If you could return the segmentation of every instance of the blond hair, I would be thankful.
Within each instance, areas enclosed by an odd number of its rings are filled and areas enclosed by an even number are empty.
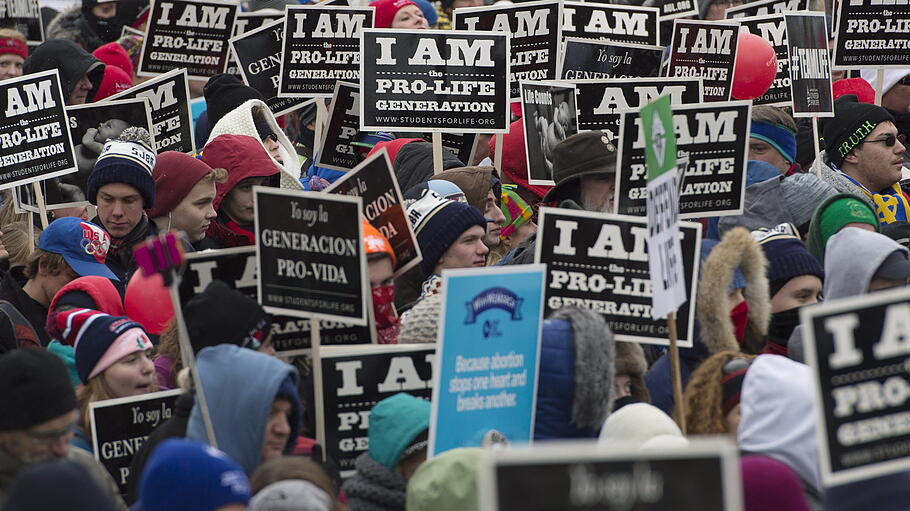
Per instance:
[[[685,411],[687,434],[723,434],[730,433],[723,410],[723,369],[726,364],[735,358],[754,359],[754,356],[728,350],[713,355],[700,364],[692,374],[684,392]]]
[[[34,240],[30,247],[30,240],[28,232],[29,226],[28,222],[14,222],[2,226],[0,240],[9,254],[9,264],[11,268],[15,267],[24,266],[28,263],[31,254],[36,247],[35,246],[40,235],[40,229],[33,226]]]

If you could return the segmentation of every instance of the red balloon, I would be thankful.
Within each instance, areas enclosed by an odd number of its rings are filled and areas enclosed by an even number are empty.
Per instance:
[[[163,277],[159,274],[155,274],[150,277],[146,277],[141,270],[137,270],[129,280],[125,294],[124,303],[126,315],[143,326],[149,334],[159,335],[164,332],[175,315],[169,291],[165,286]]]
[[[747,100],[758,98],[763,95],[772,85],[777,72],[777,60],[775,51],[769,42],[756,35],[741,31],[738,37],[737,55],[733,78],[731,96],[736,99]]]

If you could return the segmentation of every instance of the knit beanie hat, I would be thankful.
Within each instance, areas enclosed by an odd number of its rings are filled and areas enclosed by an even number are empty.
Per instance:
[[[430,27],[434,26],[438,21],[438,14],[435,8],[432,3],[427,0],[413,0],[414,3],[420,8]]]
[[[533,209],[516,193],[517,185],[511,184],[503,184],[501,194],[502,198],[500,208],[506,220],[500,234],[500,239],[505,239],[513,234],[533,216]]]
[[[394,250],[388,240],[379,230],[374,227],[367,221],[363,218],[362,226],[364,249],[367,255],[374,254],[385,254],[389,256],[394,267],[396,263],[396,258]]]
[[[855,95],[860,103],[874,104],[875,91],[870,82],[862,78],[844,78],[834,82],[832,86],[834,100],[846,95]],[[875,75],[875,70],[870,70],[873,76]]]
[[[125,72],[128,77],[132,79],[134,72],[134,68],[130,56],[124,47],[117,42],[112,42],[101,46],[92,52],[93,55],[104,63],[109,67],[114,66]]]
[[[845,95],[835,101],[834,105],[835,115],[834,119],[827,123],[823,131],[826,145],[826,151],[832,164],[839,168],[843,165],[845,157],[853,150],[883,121],[895,122],[893,116],[883,107],[858,102],[857,95]]]
[[[138,351],[144,351],[151,348],[152,344],[141,325],[125,316],[113,316],[89,309],[75,309],[61,313],[68,326],[63,331],[63,343],[73,345],[75,349],[75,362],[77,373],[83,383],[98,375],[124,357]]]
[[[821,264],[808,250],[800,239],[794,234],[798,231],[790,224],[788,229],[776,229],[752,232],[753,236],[762,248],[768,261],[767,275],[769,283],[770,292],[769,296],[773,298],[780,289],[793,278],[805,275],[814,275],[824,282],[824,270]]]
[[[479,473],[487,452],[480,448],[459,448],[444,452],[423,463],[408,482],[406,500],[406,511],[479,511],[481,506],[478,490]]]
[[[599,445],[622,445],[639,446],[653,437],[664,435],[683,436],[681,431],[674,421],[664,412],[655,406],[645,403],[634,403],[625,406],[609,415],[600,432]]]
[[[503,136],[502,151],[502,171],[505,178],[512,183],[529,190],[542,199],[550,190],[552,186],[530,185],[527,180],[529,174],[525,149],[524,122],[520,119],[510,124],[510,131],[503,135],[497,134],[490,138],[489,145],[489,155],[495,155],[496,137]]]
[[[796,161],[796,133],[784,125],[757,121],[752,120],[750,131],[750,137],[758,139],[768,143],[778,151],[787,161],[792,163]]]
[[[428,429],[431,406],[429,402],[406,393],[399,393],[379,401],[370,412],[368,435],[369,441],[368,452],[371,458],[388,469],[394,471],[405,450],[410,447],[414,440]],[[426,447],[425,439],[422,446]]]
[[[229,287],[224,281],[214,280],[201,292],[188,301],[184,309],[187,330],[195,353],[206,347],[221,344],[231,344],[252,349],[258,349],[271,332],[271,321],[269,316],[258,303],[242,293]]]
[[[167,151],[158,155],[152,174],[155,184],[156,193],[154,206],[147,211],[149,217],[154,218],[166,215],[177,207],[201,179],[212,172],[211,168],[202,160],[177,151]]]
[[[0,401],[0,431],[13,431],[27,429],[75,410],[77,406],[75,393],[63,361],[57,356],[42,349],[16,349],[0,356]]]
[[[83,511],[116,511],[111,495],[102,489],[92,478],[84,465],[75,461],[61,459],[27,466],[8,488],[4,509],[20,511],[45,511],[52,510]],[[53,490],[48,492],[48,484],[52,480]]]
[[[223,116],[252,98],[266,101],[262,94],[257,90],[242,83],[236,76],[226,73],[213,75],[205,85],[203,91],[207,108],[208,118],[210,126],[214,127]]]
[[[26,41],[24,39],[0,37],[0,55],[4,55],[8,54],[17,55],[24,59],[28,58],[28,49]]]
[[[458,238],[463,233],[471,227],[476,225],[486,229],[486,219],[478,210],[468,204],[444,199],[433,192],[428,190],[422,197],[407,208],[407,215],[413,227],[423,258],[421,266],[425,277],[433,272],[439,259]]]
[[[810,222],[816,207],[829,197],[836,194],[836,190],[827,183],[811,173],[797,173],[782,180],[780,188],[783,193],[783,199],[787,210],[792,215],[792,223],[798,227],[802,227]]]
[[[95,101],[100,101],[104,99],[126,90],[133,86],[132,78],[124,71],[118,67],[114,66],[105,66],[104,76],[95,97]]]
[[[407,5],[418,5],[411,0],[376,0],[368,5],[375,8],[374,23],[374,28],[391,28],[396,12]]]
[[[825,243],[833,235],[839,231],[846,225],[850,223],[867,223],[877,228],[879,223],[876,214],[866,203],[859,199],[851,197],[844,197],[831,203],[821,212],[820,219],[819,232]]]
[[[118,138],[108,140],[95,163],[86,185],[86,196],[91,204],[97,204],[98,189],[109,183],[125,183],[137,189],[142,197],[145,209],[153,208],[155,199],[155,182],[152,176],[152,171],[156,163],[156,157],[148,131],[140,127],[127,127]]]
[[[297,511],[301,510],[314,511],[333,511],[332,499],[326,492],[311,481],[296,478],[282,480],[268,485],[257,492],[250,502],[249,511]]]
[[[757,455],[749,455],[741,457],[740,461],[743,489],[744,511],[763,511],[772,509],[776,511],[809,511],[810,507],[807,502],[800,478],[788,465],[769,456]]]

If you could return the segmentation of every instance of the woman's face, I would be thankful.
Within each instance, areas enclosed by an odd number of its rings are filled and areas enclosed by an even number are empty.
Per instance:
[[[394,16],[391,28],[410,29],[428,29],[429,25],[422,12],[418,6],[411,4],[399,9]]]
[[[153,391],[153,385],[155,381],[154,365],[150,357],[151,349],[143,351],[137,351],[122,358],[102,373],[109,388],[115,397],[126,397],[145,394]]]

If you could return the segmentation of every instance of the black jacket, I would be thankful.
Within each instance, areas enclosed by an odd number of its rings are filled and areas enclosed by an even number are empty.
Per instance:
[[[51,340],[44,327],[48,312],[48,308],[32,299],[23,289],[27,280],[23,272],[23,267],[16,267],[7,272],[0,284],[0,299],[10,303],[27,320],[38,337],[42,346],[46,346]],[[14,329],[10,324],[10,319],[3,313],[0,317],[1,326],[0,331],[0,346],[13,347],[18,344],[17,339],[9,339]]]
[[[133,255],[133,247],[147,240],[147,238],[158,234],[159,230],[154,222],[143,215],[142,219],[126,237],[116,239],[112,236],[111,245],[106,258],[106,265],[120,280],[120,285],[124,291],[130,278],[137,268]],[[90,221],[106,230],[99,216]]]

